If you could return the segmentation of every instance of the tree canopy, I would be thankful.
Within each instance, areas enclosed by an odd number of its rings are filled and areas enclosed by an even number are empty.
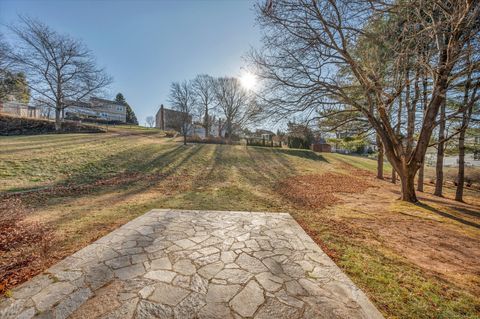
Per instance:
[[[270,113],[282,116],[313,111],[326,114],[349,113],[366,120],[379,137],[385,150],[385,154],[402,181],[402,200],[417,202],[414,186],[414,177],[422,164],[433,133],[439,122],[437,117],[445,100],[446,92],[455,81],[461,81],[472,66],[478,70],[479,64],[478,56],[472,55],[467,60],[469,43],[478,48],[480,5],[479,0],[459,1],[403,0],[390,2],[366,0],[311,1],[271,0],[257,4],[258,20],[263,30],[263,48],[252,52],[251,59],[264,83],[263,98],[271,109]],[[404,109],[401,118],[395,118],[396,110]],[[415,116],[421,100],[422,116]],[[422,80],[426,79],[426,87],[421,86]]]
[[[13,73],[9,71],[5,71],[0,73],[0,101],[4,101],[11,100],[23,103],[28,104],[30,99],[30,90],[28,86],[27,80],[24,74],[20,72],[18,73]]]
[[[122,93],[118,93],[115,98],[115,101],[122,104],[126,106],[126,123],[137,125],[138,125],[138,120],[133,110],[129,104],[126,101]]]
[[[98,66],[92,53],[82,41],[73,38],[68,35],[59,33],[38,20],[27,17],[20,17],[20,22],[9,27],[11,32],[16,38],[16,46],[7,52],[6,59],[14,72],[23,72],[27,77],[32,99],[42,105],[55,109],[55,125],[57,130],[61,130],[65,108],[69,107],[77,101],[81,101],[100,91],[112,82],[111,77],[107,75],[104,69]]]

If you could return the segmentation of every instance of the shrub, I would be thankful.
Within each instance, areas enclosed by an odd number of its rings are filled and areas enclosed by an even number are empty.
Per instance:
[[[309,149],[310,147],[311,141],[307,139],[300,137],[292,136],[288,136],[287,143],[289,148],[305,149]]]
[[[170,138],[176,137],[178,134],[179,133],[173,130],[167,130],[169,131],[165,131],[165,137]]]
[[[272,139],[273,140],[269,140],[265,139],[265,140],[257,138],[247,138],[245,139],[248,146],[253,146],[272,147],[281,147],[281,142],[276,142]]]
[[[306,125],[289,122],[287,125],[288,127],[287,140],[287,144],[289,148],[294,148],[309,149],[314,140],[314,136],[312,130]]]

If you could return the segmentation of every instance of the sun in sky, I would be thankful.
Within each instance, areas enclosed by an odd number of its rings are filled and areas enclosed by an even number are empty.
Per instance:
[[[257,84],[257,78],[254,73],[248,72],[244,72],[240,77],[240,82],[243,87],[248,90],[253,90],[256,88]]]

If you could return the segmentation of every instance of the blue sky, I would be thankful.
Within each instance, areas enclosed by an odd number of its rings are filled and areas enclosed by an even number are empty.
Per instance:
[[[90,1],[0,0],[0,23],[5,24],[15,22],[18,14],[27,15],[39,19],[58,31],[69,34],[84,41],[97,57],[99,65],[103,66],[114,79],[107,98],[113,98],[117,92],[122,92],[136,113],[141,124],[145,123],[146,116],[155,114],[160,104],[167,104],[170,82],[191,78],[200,73],[206,73],[216,76],[226,75],[239,76],[244,62],[242,58],[250,47],[260,47],[260,30],[255,24],[254,2],[247,0],[225,0],[129,1],[125,0],[113,1]]]

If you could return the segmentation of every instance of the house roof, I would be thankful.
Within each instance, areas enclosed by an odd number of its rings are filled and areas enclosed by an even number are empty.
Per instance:
[[[271,131],[263,129],[257,129],[255,133],[256,134],[266,134],[275,135],[275,133]]]
[[[120,103],[116,101],[109,100],[96,97],[90,97],[90,102],[95,101],[106,104],[110,104],[125,105],[122,103]]]
[[[71,106],[77,106],[81,107],[90,108],[100,105],[107,104],[111,104],[120,105],[124,106],[124,104],[109,100],[96,97],[90,97],[89,102],[81,101],[67,100],[64,102]],[[94,102],[95,103],[97,104],[95,106]]]
[[[163,107],[163,108],[164,112],[171,113],[169,114],[175,113],[180,114],[184,114],[185,112],[180,111],[176,110]],[[162,108],[162,107],[160,107],[156,114],[158,115]]]
[[[90,108],[91,106],[92,105],[88,102],[79,101],[69,100],[65,100],[65,103],[70,106],[77,106],[81,107]]]

